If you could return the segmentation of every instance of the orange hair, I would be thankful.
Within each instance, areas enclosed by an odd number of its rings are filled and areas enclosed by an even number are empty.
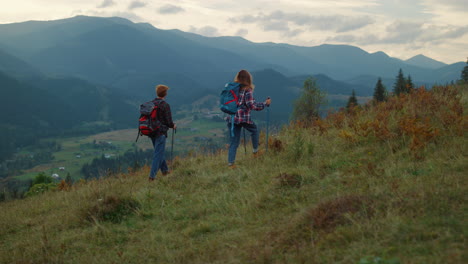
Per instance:
[[[156,88],[156,93],[158,97],[162,98],[166,96],[167,94],[167,90],[169,90],[169,87],[165,85],[157,85]]]

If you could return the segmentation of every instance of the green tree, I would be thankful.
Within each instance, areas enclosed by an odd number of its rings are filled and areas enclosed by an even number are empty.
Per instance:
[[[379,78],[377,82],[374,90],[374,94],[373,97],[375,101],[380,102],[385,101],[387,98],[387,92],[385,87],[382,82],[381,78]]]
[[[312,78],[307,78],[304,82],[302,93],[300,97],[294,102],[294,107],[292,117],[293,120],[308,123],[317,118],[319,118],[319,113],[320,107],[326,103],[326,96],[324,92],[322,92],[316,84],[316,81]]]
[[[353,94],[349,97],[346,108],[348,109],[352,107],[358,106],[359,105],[356,97],[355,91],[353,88],[352,93]]]
[[[399,72],[396,78],[396,81],[394,85],[394,91],[393,89],[394,94],[398,96],[401,93],[406,93],[407,89],[406,88],[406,81],[404,76],[403,73],[402,69],[400,68]]]
[[[54,180],[51,176],[47,176],[44,172],[40,172],[42,173],[37,174],[32,181],[31,185],[29,189],[26,193],[25,196],[30,196],[42,193],[46,191],[51,190],[56,188],[56,183],[55,185]]]
[[[44,175],[46,174],[42,172],[38,174],[34,177],[34,178],[32,182],[32,186],[33,186],[37,184],[45,183],[46,184],[51,183],[55,180],[50,176]]]
[[[66,176],[65,181],[67,184],[72,185],[73,181],[69,172],[68,172]]]
[[[410,75],[408,75],[408,78],[406,80],[406,93],[407,93],[411,92],[414,88],[414,83],[413,85],[412,79]]]
[[[468,59],[467,57],[467,61],[465,66],[461,74],[461,81],[465,83],[468,83]]]

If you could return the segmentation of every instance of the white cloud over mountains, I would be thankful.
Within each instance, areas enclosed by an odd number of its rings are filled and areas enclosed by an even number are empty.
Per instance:
[[[270,13],[264,14],[263,12],[256,15],[246,15],[230,18],[229,21],[233,23],[250,24],[256,24],[260,27],[266,30],[275,31],[308,30],[316,30],[337,32],[338,33],[352,31],[372,24],[376,21],[368,16],[362,16],[358,17],[339,15],[309,15],[306,13],[289,13],[277,10]],[[296,27],[295,29],[291,29],[291,27]]]
[[[116,3],[112,0],[104,0],[101,4],[96,7],[99,8],[106,8],[112,6],[114,6]]]
[[[158,10],[160,14],[174,14],[186,11],[184,9],[184,8],[177,6],[169,4],[168,4],[159,8]]]
[[[421,1],[427,5],[427,6],[431,6],[435,8],[440,8],[445,9],[447,8],[452,10],[453,11],[459,11],[468,12],[468,5],[466,0],[442,0],[444,1],[438,0],[423,0],[425,1]]]
[[[215,37],[220,36],[219,30],[217,28],[210,26],[206,26],[199,28],[192,26],[191,25],[188,31],[189,32],[205,36],[210,37]]]
[[[140,1],[136,0],[129,3],[131,4],[128,5],[128,9],[131,10],[138,8],[141,8],[147,6],[147,3]]]
[[[387,26],[380,36],[374,33],[360,34],[347,34],[334,36],[327,39],[329,41],[335,41],[349,43],[356,43],[361,45],[372,44],[393,44],[421,43],[429,44],[427,43],[437,44],[443,41],[451,41],[449,40],[460,38],[468,34],[468,26],[461,27],[448,25],[449,26],[444,26],[414,22],[397,21]]]

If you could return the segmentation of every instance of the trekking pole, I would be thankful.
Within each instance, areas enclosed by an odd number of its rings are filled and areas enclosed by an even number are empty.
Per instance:
[[[268,150],[269,140],[269,116],[270,112],[269,105],[267,107],[267,123],[266,138],[266,147],[265,154]],[[269,99],[270,99],[270,97],[266,98]]]
[[[244,133],[244,146],[245,154],[247,154],[246,147],[246,134],[245,130],[247,129],[243,128],[243,133],[244,131],[243,135]]]
[[[174,142],[174,138],[176,131],[176,129],[173,129],[171,144],[171,163],[173,163],[173,152]]]

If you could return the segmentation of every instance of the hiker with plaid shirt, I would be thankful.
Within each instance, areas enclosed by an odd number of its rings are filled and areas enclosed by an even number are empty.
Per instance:
[[[258,153],[259,137],[259,132],[255,123],[251,119],[251,110],[260,111],[269,106],[272,100],[269,98],[264,102],[256,102],[253,96],[253,91],[255,87],[253,83],[251,74],[246,70],[242,70],[235,76],[234,82],[240,83],[240,87],[238,103],[239,106],[234,118],[234,127],[233,132],[234,136],[230,135],[230,143],[228,155],[228,166],[233,167],[234,165],[236,154],[240,141],[241,130],[244,128],[250,132],[251,136],[254,156]],[[228,123],[228,128],[231,129],[231,124]],[[231,123],[231,118],[226,120]]]

